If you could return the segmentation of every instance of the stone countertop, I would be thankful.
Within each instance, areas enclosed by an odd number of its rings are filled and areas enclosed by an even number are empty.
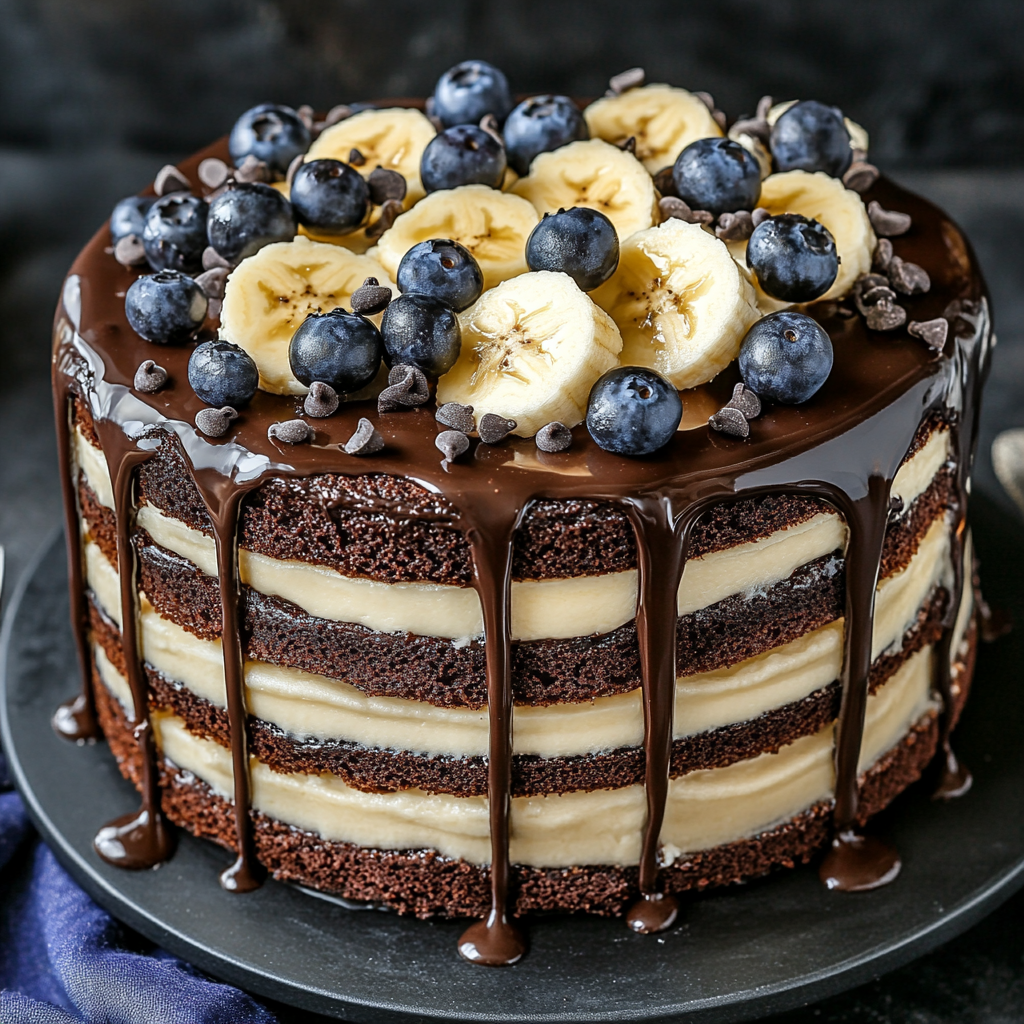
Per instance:
[[[109,149],[72,156],[0,149],[0,237],[4,242],[0,264],[0,391],[0,538],[7,555],[7,595],[46,536],[60,524],[60,514],[48,366],[50,324],[64,273],[76,254],[119,197],[138,190],[166,160]],[[779,1024],[943,1024],[1024,1020],[1024,902],[1022,893],[960,938],[912,964],[852,992],[771,1020]],[[997,431],[1024,424],[1024,188],[1024,171],[931,171],[893,174],[904,185],[936,201],[961,224],[974,246],[992,293],[998,342],[984,406],[975,485],[996,496],[1012,511],[993,476],[988,449]]]

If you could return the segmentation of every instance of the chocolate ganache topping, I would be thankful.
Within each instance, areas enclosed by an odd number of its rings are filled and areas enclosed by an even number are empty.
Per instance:
[[[805,307],[833,342],[834,367],[821,389],[801,405],[767,404],[744,438],[708,428],[708,414],[726,406],[741,378],[734,363],[708,383],[682,393],[683,420],[672,441],[653,454],[631,459],[601,450],[582,425],[574,428],[568,450],[543,451],[531,440],[511,436],[494,446],[475,439],[457,460],[438,459],[436,402],[381,413],[371,401],[343,402],[333,417],[311,419],[308,443],[286,444],[269,428],[303,415],[302,399],[259,391],[221,437],[206,436],[193,425],[205,406],[187,382],[192,343],[155,348],[129,327],[123,298],[138,272],[113,258],[104,226],[85,248],[70,270],[56,316],[53,378],[69,556],[73,625],[84,678],[89,679],[88,621],[71,449],[71,401],[78,398],[90,411],[113,483],[125,661],[134,704],[134,735],[145,757],[140,808],[100,829],[95,846],[104,859],[130,869],[154,865],[172,855],[172,832],[161,811],[156,752],[138,641],[137,568],[132,538],[134,469],[168,445],[178,449],[213,522],[222,610],[224,666],[233,764],[237,861],[220,876],[224,887],[241,893],[258,885],[263,874],[253,849],[237,551],[239,514],[248,494],[272,478],[384,474],[406,478],[443,498],[450,526],[463,532],[473,556],[473,582],[483,608],[489,729],[490,914],[464,932],[459,951],[471,961],[492,965],[513,963],[524,954],[527,939],[509,913],[512,716],[510,594],[514,535],[531,504],[543,499],[594,499],[615,504],[627,515],[636,539],[639,579],[636,623],[641,655],[647,812],[639,871],[640,900],[627,913],[628,927],[647,934],[668,927],[678,914],[677,900],[659,885],[659,835],[669,782],[676,678],[676,598],[694,524],[712,505],[768,494],[808,495],[826,501],[844,516],[849,530],[842,698],[835,742],[834,841],[820,870],[825,884],[844,891],[871,888],[895,878],[900,863],[895,849],[859,829],[857,775],[867,699],[875,593],[886,525],[900,510],[889,495],[894,478],[924,419],[937,413],[951,424],[955,462],[955,581],[944,616],[945,641],[937,659],[936,687],[945,700],[943,795],[964,791],[969,777],[949,747],[950,641],[961,594],[967,487],[977,429],[978,404],[992,342],[987,296],[966,239],[937,208],[882,178],[873,183],[863,199],[911,216],[913,228],[891,242],[896,256],[927,271],[931,290],[901,299],[915,323],[947,319],[949,336],[939,351],[903,331],[881,333],[833,301]],[[98,734],[88,682],[81,694],[57,712],[54,726],[69,739],[85,740]],[[345,449],[365,417],[380,434],[384,448],[352,455]],[[206,180],[198,168],[209,158],[230,159],[223,140],[179,166],[188,181]],[[138,387],[135,376],[142,362],[156,357],[167,379],[156,392]],[[217,320],[209,315],[196,336],[198,343],[216,338]]]

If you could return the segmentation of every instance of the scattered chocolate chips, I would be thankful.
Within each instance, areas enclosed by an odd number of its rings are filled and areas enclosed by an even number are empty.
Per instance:
[[[200,162],[197,171],[198,178],[202,184],[211,189],[215,189],[223,185],[231,174],[231,170],[223,160],[213,157],[209,157]]]
[[[756,109],[755,119],[767,122],[767,118],[770,111],[774,104],[773,97],[769,95],[764,95],[759,100]]]
[[[306,415],[316,418],[325,418],[334,414],[338,409],[340,401],[336,391],[328,384],[315,380],[310,386],[309,391],[304,400],[303,408]]]
[[[425,375],[418,368],[404,364],[398,364],[389,371],[389,385],[378,396],[378,413],[397,411],[424,404],[429,398],[429,386]]]
[[[304,420],[296,418],[271,424],[268,429],[268,438],[289,444],[299,444],[310,440],[314,432]]]
[[[142,240],[136,234],[129,234],[119,239],[115,244],[113,251],[114,257],[119,264],[126,267],[133,267],[142,265],[146,263],[146,255]]]
[[[756,118],[745,118],[739,120],[732,125],[729,131],[729,137],[735,141],[739,141],[739,136],[746,135],[756,139],[767,147],[770,142],[770,127],[765,120]]]
[[[215,408],[204,408],[196,416],[195,423],[200,431],[210,437],[220,437],[227,433],[231,422],[238,418],[238,414],[236,410],[228,405],[219,409]]]
[[[619,95],[631,89],[643,86],[645,82],[645,72],[643,68],[635,67],[610,77],[608,95]]]
[[[731,436],[742,438],[747,438],[751,432],[747,419],[739,409],[732,408],[727,405],[710,417],[708,421],[709,426],[716,431]]]
[[[730,399],[725,408],[735,409],[741,412],[748,421],[761,415],[762,407],[760,399],[756,392],[741,382],[735,385]]]
[[[887,285],[878,285],[864,292],[862,298],[865,305],[871,306],[883,301],[888,302],[895,302],[897,298],[896,293]]]
[[[342,448],[347,454],[355,456],[366,456],[374,454],[384,449],[384,440],[380,433],[376,430],[369,419],[362,416],[358,422],[356,431]]]
[[[716,109],[713,97],[708,91],[696,91],[692,94],[701,101],[706,106],[709,111],[713,111]]]
[[[202,265],[204,270],[209,270],[219,268],[232,269],[232,264],[219,254],[219,252],[211,246],[207,246],[204,250],[202,256]]]
[[[726,212],[719,215],[715,232],[717,237],[725,241],[739,241],[749,239],[754,230],[754,226],[751,213],[744,210],[733,212]]]
[[[906,321],[907,315],[905,309],[900,305],[885,301],[869,307],[866,314],[866,323],[870,329],[878,331],[890,331],[902,326]]]
[[[659,171],[652,177],[656,188],[662,197],[677,197],[673,174],[673,167],[670,165]]]
[[[877,235],[884,237],[892,237],[902,235],[908,231],[912,223],[912,218],[908,214],[884,209],[876,200],[872,200],[868,205],[867,211],[870,222]]]
[[[483,442],[490,445],[497,444],[506,438],[517,426],[517,421],[492,413],[486,413],[481,418],[477,428],[478,435]]]
[[[919,265],[905,261],[897,256],[892,256],[887,269],[887,274],[892,287],[902,294],[909,295],[925,293],[930,290],[931,282],[928,273]]]
[[[312,130],[314,123],[314,112],[312,106],[307,104],[303,104],[296,109],[296,113],[307,129]]]
[[[727,126],[727,117],[724,111],[716,109],[712,111],[712,117],[720,129],[725,133]]]
[[[345,104],[338,104],[331,108],[328,112],[323,121],[319,123],[321,130],[334,125],[346,119],[352,115],[351,107]]]
[[[258,182],[266,183],[273,180],[273,175],[268,165],[251,154],[244,158],[242,163],[235,171],[233,176],[236,181],[245,183]]]
[[[872,257],[872,269],[885,273],[893,257],[893,247],[891,242],[886,238],[879,238]]]
[[[365,165],[366,159],[359,149],[354,147],[350,149],[348,160],[348,163],[353,166],[357,167]]]
[[[467,451],[470,445],[469,438],[460,431],[449,429],[438,434],[435,439],[435,444],[444,457],[443,462],[452,462]]]
[[[482,117],[479,123],[479,127],[490,135],[504,147],[504,141],[500,131],[500,125],[494,114],[488,113]]]
[[[672,219],[679,219],[689,223],[696,223],[710,225],[714,222],[714,217],[709,211],[693,211],[682,199],[667,196],[660,199],[658,204],[663,222]]]
[[[570,428],[558,421],[554,421],[542,427],[535,436],[536,447],[543,452],[550,453],[558,453],[566,450],[572,445],[572,434]]]
[[[768,209],[761,207],[757,207],[751,214],[751,219],[754,229],[766,220],[771,218],[772,215]]]
[[[619,149],[629,153],[635,155],[636,151],[636,140],[635,136],[630,136],[618,144],[617,143]]]
[[[154,181],[154,190],[159,197],[175,192],[191,190],[191,182],[173,165],[168,164],[161,168]]]
[[[942,317],[923,322],[911,321],[906,328],[911,336],[921,339],[932,349],[937,352],[941,352],[945,345],[949,329],[949,321]]]
[[[195,281],[209,298],[222,299],[224,294],[225,285],[229,270],[223,267],[213,267],[196,276]]]
[[[365,234],[368,239],[376,239],[391,227],[398,216],[404,211],[403,205],[399,200],[387,199],[380,208],[380,214],[378,220],[366,228]]]
[[[385,309],[392,297],[392,289],[380,285],[376,278],[369,277],[351,294],[350,303],[352,311],[365,315],[370,315],[378,313]]]
[[[295,173],[302,165],[305,159],[305,154],[299,153],[290,163],[285,176],[285,180],[290,190]]]
[[[153,393],[161,389],[166,383],[168,379],[168,373],[164,368],[158,365],[151,359],[146,359],[139,366],[135,374],[133,383],[136,390],[145,393]]]
[[[435,417],[436,421],[446,427],[467,434],[473,432],[476,428],[475,419],[473,413],[473,406],[450,402],[442,405],[438,408]]]
[[[376,205],[382,205],[389,200],[402,201],[407,191],[407,184],[405,178],[396,171],[381,167],[377,167],[369,176],[367,180],[371,201]]]
[[[863,193],[869,190],[879,178],[880,173],[877,167],[863,160],[854,160],[842,177],[843,184],[849,189],[859,193]]]

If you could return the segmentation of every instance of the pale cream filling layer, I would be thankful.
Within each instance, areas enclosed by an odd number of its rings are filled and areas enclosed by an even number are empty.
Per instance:
[[[372,747],[460,757],[485,755],[489,729],[486,710],[438,707],[411,699],[371,697],[346,682],[262,662],[246,664],[247,705],[253,715],[299,738],[345,740]],[[676,739],[754,718],[767,711],[801,699],[839,678],[842,663],[843,619],[728,668],[682,677],[676,682],[675,731]],[[582,703],[513,709],[513,748],[517,753],[557,757],[639,746],[644,734],[639,690]],[[902,645],[902,638],[937,583],[945,581],[949,568],[947,520],[940,518],[928,530],[915,556],[903,571],[883,581],[877,593],[872,657]],[[201,639],[162,617],[144,600],[141,612],[141,638],[144,659],[157,670],[220,707],[226,706],[221,642]],[[118,575],[94,542],[85,542],[87,580],[105,614],[120,626]]]
[[[489,861],[487,798],[428,794],[416,789],[375,795],[350,788],[336,777],[278,773],[252,759],[253,806],[276,819],[327,839],[380,849],[432,849],[482,865]],[[668,859],[758,834],[830,797],[834,784],[832,760],[833,726],[797,741],[774,754],[766,754],[722,768],[694,772],[670,782],[662,839]],[[634,864],[638,861],[645,807],[643,786],[512,799],[510,854],[513,862],[540,867],[598,864]],[[886,685],[869,698],[860,764],[862,771],[894,745],[933,704],[930,697],[932,650],[928,647],[910,658]],[[194,737],[179,718],[164,714],[154,718],[163,754],[179,767],[193,773],[224,798],[232,799],[231,752],[212,741]],[[128,685],[97,646],[95,652],[99,673],[111,692],[130,708]]]
[[[388,584],[342,574],[331,568],[269,557],[242,549],[238,555],[241,579],[264,594],[281,597],[317,617],[355,623],[381,632],[402,632],[445,638],[461,643],[482,634],[482,614],[478,596],[472,588],[424,583]],[[678,614],[685,615],[739,593],[767,587],[789,576],[797,567],[845,546],[847,529],[838,515],[824,512],[807,521],[764,538],[687,561],[678,593]],[[513,638],[523,640],[576,637],[609,632],[635,617],[637,571],[629,571],[565,579],[512,582],[511,621]],[[138,523],[160,545],[184,557],[210,576],[217,573],[213,539],[148,504],[138,509]],[[908,505],[923,491],[948,457],[948,431],[935,432],[925,446],[902,466],[892,488]],[[109,476],[103,455],[77,430],[75,440],[77,461],[98,500],[109,507],[112,503]]]

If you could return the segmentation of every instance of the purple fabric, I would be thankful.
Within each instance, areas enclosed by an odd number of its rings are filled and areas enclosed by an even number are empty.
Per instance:
[[[0,1024],[76,1024],[81,1021],[109,1024],[275,1024],[278,1018],[245,993],[209,979],[188,964],[151,945],[113,920],[78,887],[34,832],[18,793],[11,790],[5,762],[0,754]]]

